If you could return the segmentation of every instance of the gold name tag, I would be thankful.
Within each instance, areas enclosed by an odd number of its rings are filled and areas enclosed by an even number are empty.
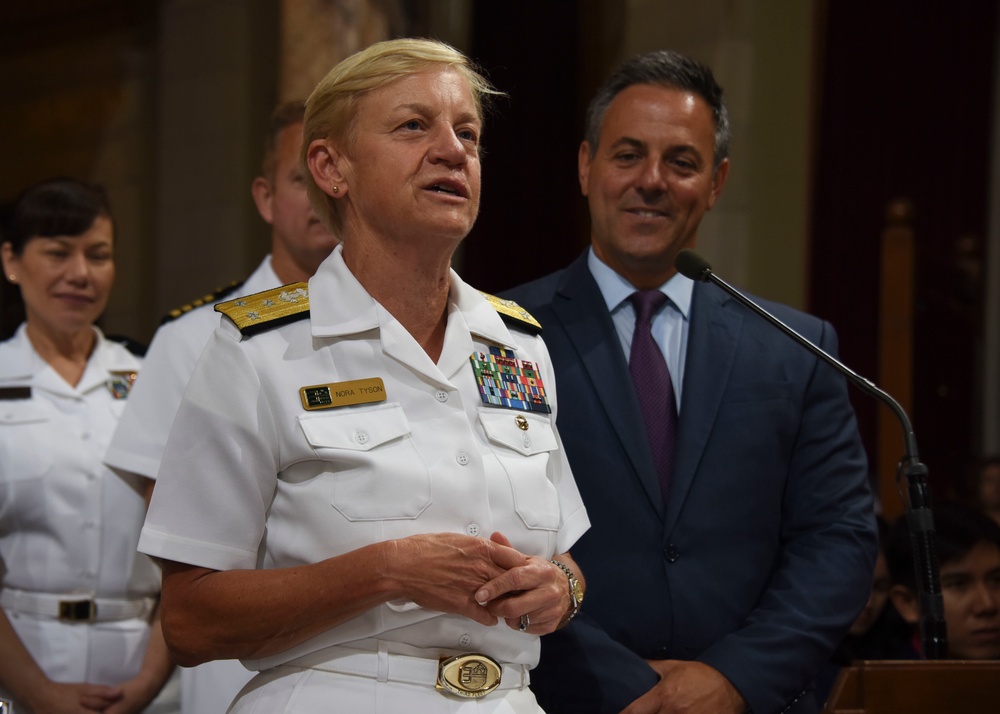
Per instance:
[[[500,665],[490,657],[480,654],[467,654],[442,659],[439,664],[439,671],[436,689],[440,691],[446,691],[464,698],[480,698],[495,690],[500,683],[502,670]]]
[[[383,379],[373,378],[318,385],[308,386],[300,388],[300,396],[303,407],[308,411],[326,409],[359,404],[386,401],[386,394]]]

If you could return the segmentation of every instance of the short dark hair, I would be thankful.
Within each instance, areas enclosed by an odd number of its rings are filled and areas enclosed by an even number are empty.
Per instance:
[[[287,128],[294,125],[303,123],[305,111],[305,100],[293,100],[278,105],[271,114],[265,139],[262,163],[262,175],[270,181],[274,179],[277,162],[277,145],[280,134]]]
[[[702,98],[711,109],[715,125],[715,141],[713,166],[716,170],[728,156],[731,133],[727,108],[724,100],[722,88],[718,85],[710,69],[698,61],[672,50],[660,50],[640,55],[620,65],[598,90],[587,109],[585,124],[585,139],[588,143],[591,159],[596,152],[606,112],[616,96],[628,87],[639,84],[659,85],[675,89],[693,92]]]
[[[939,564],[943,566],[962,559],[981,543],[993,544],[1000,548],[1000,525],[977,509],[957,503],[947,503],[933,509],[934,533],[933,541]],[[903,585],[916,592],[916,569],[910,533],[905,515],[892,526],[886,545],[886,558],[892,583]]]
[[[4,239],[10,243],[14,254],[21,255],[27,242],[34,237],[79,236],[91,228],[98,217],[103,216],[111,219],[110,203],[105,189],[99,185],[70,178],[60,177],[46,180],[23,191],[16,200],[5,227]]]

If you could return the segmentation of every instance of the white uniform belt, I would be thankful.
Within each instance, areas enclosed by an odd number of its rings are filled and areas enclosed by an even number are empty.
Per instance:
[[[9,588],[4,588],[0,593],[0,605],[6,609],[22,614],[55,619],[65,622],[100,622],[115,621],[138,618],[147,620],[156,605],[156,599],[151,597],[131,599],[117,598],[93,598],[77,594],[56,594],[26,591]]]
[[[419,657],[389,653],[385,651],[372,652],[341,646],[336,646],[323,649],[321,657],[307,655],[290,662],[283,666],[367,677],[383,682],[388,681],[433,687],[438,684],[443,659]],[[528,666],[518,664],[500,664],[502,672],[496,690],[524,689],[530,682]]]

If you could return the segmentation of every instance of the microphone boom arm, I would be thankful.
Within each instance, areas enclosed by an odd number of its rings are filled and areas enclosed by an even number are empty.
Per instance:
[[[937,557],[934,540],[933,514],[930,508],[930,494],[927,480],[928,470],[919,460],[915,435],[909,418],[902,406],[889,394],[852,370],[714,274],[708,262],[692,249],[682,249],[674,262],[679,272],[692,280],[713,283],[750,310],[783,332],[802,346],[837,370],[864,392],[879,399],[893,411],[902,425],[905,451],[905,456],[900,461],[896,477],[898,485],[901,474],[906,477],[908,497],[906,516],[912,544],[920,613],[920,632],[925,656],[929,659],[945,659],[947,652],[947,639]]]

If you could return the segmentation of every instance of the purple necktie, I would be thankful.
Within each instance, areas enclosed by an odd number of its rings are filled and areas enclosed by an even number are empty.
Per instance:
[[[629,366],[646,426],[656,465],[663,498],[666,502],[673,463],[677,424],[677,416],[673,386],[668,367],[661,351],[652,336],[651,325],[653,316],[667,300],[666,296],[658,290],[644,290],[633,293],[630,298],[636,313],[636,323],[632,339]]]

